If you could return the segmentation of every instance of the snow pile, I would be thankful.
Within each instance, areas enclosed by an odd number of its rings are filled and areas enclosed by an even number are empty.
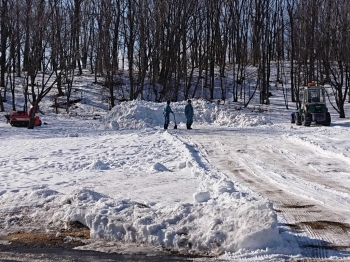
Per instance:
[[[264,115],[260,115],[244,113],[234,113],[234,114],[229,111],[219,111],[216,118],[215,123],[221,126],[236,127],[241,127],[239,128],[254,126],[264,125],[271,124],[271,121]]]
[[[194,121],[204,125],[211,124],[222,126],[233,127],[246,127],[262,125],[271,124],[271,121],[264,115],[252,114],[249,109],[236,110],[235,105],[230,103],[223,105],[215,103],[211,103],[207,101],[198,100],[193,102],[194,112],[195,112]]]
[[[103,119],[103,124],[106,128],[111,130],[126,129],[139,129],[157,127],[162,127],[164,123],[163,108],[164,110],[165,103],[159,103],[133,100],[129,102],[122,102],[114,107],[108,115]],[[271,121],[264,115],[253,114],[248,110],[240,111],[233,109],[233,105],[219,105],[201,100],[193,100],[192,104],[194,108],[194,124],[198,125],[215,125],[231,127],[244,127],[271,124]],[[187,103],[185,101],[179,102],[171,103],[171,107],[175,115],[176,124],[185,123],[186,119],[184,113],[184,109]],[[174,123],[173,115],[170,115],[170,120]]]
[[[217,181],[212,192],[210,188],[205,192],[197,192],[194,196],[198,201],[167,206],[161,206],[157,203],[138,202],[131,199],[115,199],[103,194],[87,188],[78,189],[65,196],[49,189],[41,189],[35,190],[29,195],[17,194],[17,206],[7,211],[7,215],[3,217],[2,227],[6,230],[22,223],[24,216],[32,218],[32,222],[58,228],[71,222],[78,221],[90,228],[90,238],[95,239],[102,239],[112,241],[147,243],[157,246],[162,246],[185,253],[219,255],[226,253],[233,253],[243,249],[253,250],[278,247],[283,243],[277,227],[277,218],[271,204],[262,199],[253,197],[239,191],[228,181]],[[13,201],[9,196],[13,194],[8,191],[1,200],[4,206],[10,206]],[[27,199],[32,203],[25,201],[21,202],[20,199]],[[24,211],[26,215],[20,214],[20,210]],[[28,209],[26,205],[33,206]]]
[[[245,248],[255,249],[259,248],[274,247],[282,242],[277,227],[276,215],[272,210],[271,205],[260,199],[249,199],[240,197],[239,194],[223,194],[218,198],[209,200],[205,203],[187,203],[159,208],[153,203],[139,203],[128,199],[116,200],[88,189],[82,189],[76,191],[61,203],[61,208],[54,213],[53,221],[78,221],[88,226],[91,230],[91,237],[112,240],[121,240],[127,242],[149,243],[179,250],[186,250],[193,253],[204,251],[213,254],[222,254],[226,252],[235,252],[240,249]],[[224,201],[225,205],[221,206],[220,201]]]
[[[162,113],[163,111],[164,105],[151,102],[139,101],[134,100],[130,102],[122,102],[116,105],[105,118],[104,122],[107,128],[114,130],[121,128],[128,129],[142,129],[148,127],[161,126],[164,122],[164,117]]]

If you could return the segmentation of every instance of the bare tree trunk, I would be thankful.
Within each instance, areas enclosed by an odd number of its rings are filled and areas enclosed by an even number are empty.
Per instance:
[[[128,0],[128,10],[127,17],[128,27],[126,36],[127,38],[127,48],[128,64],[130,88],[130,92],[129,99],[131,100],[135,99],[134,95],[134,88],[135,90],[134,81],[134,71],[133,73],[134,65],[134,54],[135,34],[134,30],[135,16],[135,4],[132,0]]]
[[[8,11],[8,1],[6,0],[1,0],[1,5],[0,30],[1,30],[0,35],[1,40],[0,61],[0,87],[5,87],[5,77],[6,67],[7,47],[7,42],[9,34],[8,30],[8,26],[9,26],[6,22],[9,18],[7,17]],[[2,98],[1,100],[1,105],[2,103]]]
[[[72,45],[74,57],[73,58],[73,67],[75,68],[77,63],[78,67],[78,72],[80,76],[82,73],[81,58],[79,48],[80,50],[80,20],[81,20],[80,16],[81,4],[83,0],[74,0],[74,10],[72,26],[72,37],[73,47]]]

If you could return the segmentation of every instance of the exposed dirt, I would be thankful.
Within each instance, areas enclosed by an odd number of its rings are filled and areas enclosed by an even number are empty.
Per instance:
[[[3,240],[10,241],[12,246],[22,246],[24,245],[34,247],[44,248],[56,247],[58,246],[66,248],[73,248],[79,246],[85,245],[82,239],[89,239],[90,234],[90,230],[86,229],[74,231],[68,232],[62,232],[54,234],[50,233],[30,232],[31,233],[26,232],[22,232],[12,233],[4,237]]]
[[[39,261],[43,262],[54,261],[82,261],[86,262],[91,261],[194,261],[190,257],[171,250],[158,250],[151,248],[143,248],[136,244],[127,246],[122,243],[115,243],[114,248],[108,252],[101,252],[89,250],[76,250],[73,248],[84,246],[90,238],[90,229],[76,221],[69,223],[67,231],[66,229],[57,230],[56,233],[48,232],[40,232],[36,231],[30,232],[16,232],[8,234],[0,239],[0,261]],[[209,261],[210,258],[203,258],[197,257],[196,261]]]
[[[29,232],[20,231],[11,233],[1,238],[2,243],[7,243],[1,246],[0,250],[10,252],[14,250],[17,252],[20,250],[31,250],[36,252],[40,251],[44,252],[44,250],[51,249],[60,249],[71,250],[76,247],[85,245],[83,240],[90,239],[90,229],[86,227],[82,224],[78,222],[71,222],[69,225],[68,230],[63,229],[55,231],[57,233],[49,232],[41,232],[37,231]]]

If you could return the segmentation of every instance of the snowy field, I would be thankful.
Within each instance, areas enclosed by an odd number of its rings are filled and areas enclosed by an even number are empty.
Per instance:
[[[313,163],[314,172],[329,173],[329,183],[323,189],[307,190],[314,185],[297,178],[298,174],[290,175],[286,189],[292,184],[299,196],[305,194],[306,199],[318,199],[327,192],[330,197],[324,201],[337,210],[350,210],[350,175],[346,167],[328,168],[317,164],[318,155],[325,159],[336,158],[347,167],[350,163],[350,120],[339,118],[332,112],[332,125],[328,127],[313,126],[309,127],[297,126],[290,123],[290,110],[285,109],[278,91],[274,90],[270,105],[261,112],[252,109],[236,110],[234,104],[219,104],[194,99],[194,130],[185,130],[184,102],[171,103],[178,129],[172,128],[175,124],[172,118],[169,130],[163,130],[163,104],[143,101],[121,102],[110,112],[96,105],[100,103],[94,95],[85,90],[86,84],[82,81],[76,83],[83,92],[84,100],[77,104],[70,115],[63,113],[56,115],[47,100],[41,107],[45,114],[40,116],[45,124],[32,130],[11,127],[3,116],[0,125],[0,145],[2,153],[0,157],[0,234],[3,236],[11,232],[41,230],[48,232],[58,231],[72,221],[78,221],[90,228],[90,239],[85,246],[77,248],[114,252],[119,252],[101,244],[100,240],[127,243],[136,242],[178,251],[183,254],[210,256],[223,260],[280,261],[309,258],[298,243],[296,233],[283,229],[287,219],[277,212],[272,200],[232,175],[211,158],[211,151],[206,149],[203,143],[211,144],[213,150],[247,142],[244,146],[263,148],[272,151],[284,143],[291,142],[283,149],[294,153],[287,156],[291,159],[299,157],[306,163]],[[253,172],[273,172],[276,177],[287,176],[279,168],[255,161]],[[350,259],[349,248],[341,251],[334,249],[321,256],[325,259]],[[301,157],[293,146],[310,147],[310,151],[301,150]],[[230,134],[236,134],[237,143],[230,140]],[[246,159],[257,159],[252,155],[245,155]],[[222,140],[219,144],[215,142],[219,136]],[[332,189],[333,182],[340,188]],[[244,166],[243,160],[235,165]],[[349,218],[342,223],[350,224]],[[276,183],[284,184],[274,177]]]

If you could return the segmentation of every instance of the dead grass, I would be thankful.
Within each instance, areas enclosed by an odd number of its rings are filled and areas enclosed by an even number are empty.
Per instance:
[[[48,233],[44,232],[18,232],[12,233],[4,237],[3,240],[9,241],[13,245],[17,246],[20,245],[24,245],[36,247],[46,247],[44,248],[53,247],[59,247],[72,248],[84,245],[83,239],[90,239],[90,229],[78,222],[71,222],[70,225],[69,230],[65,230],[63,229],[56,232],[52,232]]]

